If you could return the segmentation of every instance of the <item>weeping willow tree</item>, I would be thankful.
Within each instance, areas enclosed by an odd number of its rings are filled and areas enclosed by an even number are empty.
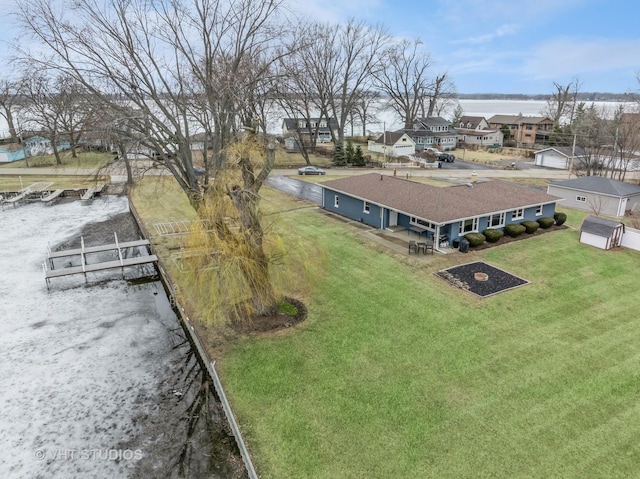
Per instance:
[[[204,319],[218,323],[223,322],[228,318],[246,320],[254,316],[274,314],[277,310],[279,301],[290,292],[301,266],[295,251],[285,244],[273,221],[265,224],[260,206],[261,200],[259,191],[273,165],[274,150],[271,145],[264,146],[255,135],[248,135],[227,150],[228,163],[211,183],[198,211],[198,217],[185,241],[184,266],[181,281],[183,298],[188,301],[197,301]]]

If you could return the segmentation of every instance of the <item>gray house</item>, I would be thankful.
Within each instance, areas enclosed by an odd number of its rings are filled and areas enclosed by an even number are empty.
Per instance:
[[[399,130],[399,132],[406,132],[416,144],[416,151],[421,151],[429,147],[437,148],[442,151],[448,151],[456,148],[458,135],[449,121],[440,117],[427,117],[415,119],[412,128],[408,129]]]
[[[316,143],[326,143],[332,141],[332,135],[337,138],[339,128],[337,120],[334,118],[329,119],[311,118],[284,118],[282,126],[282,133],[285,140],[285,148],[289,150],[293,150],[297,151],[297,141],[301,141],[306,145],[312,145],[314,137]]]
[[[436,187],[396,177],[372,173],[323,182],[319,185],[323,188],[322,207],[327,210],[369,225],[375,228],[384,229],[400,226],[436,239],[438,244],[449,243],[470,232],[481,232],[489,228],[502,229],[509,224],[546,217],[553,217],[558,198],[534,189],[500,181],[490,181],[450,187]]]
[[[640,186],[630,184],[607,178],[596,176],[590,176],[560,181],[553,181],[548,185],[547,193],[565,199],[563,205],[574,208],[592,212],[599,215],[606,215],[616,217],[622,217],[628,209],[634,211],[640,207]]]

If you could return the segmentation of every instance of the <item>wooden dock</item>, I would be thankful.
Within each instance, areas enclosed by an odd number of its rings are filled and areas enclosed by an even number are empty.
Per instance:
[[[48,204],[53,201],[60,197],[64,192],[64,190],[62,189],[57,189],[48,195],[41,198],[41,201]]]
[[[54,252],[48,249],[47,261],[43,262],[43,269],[48,289],[52,278],[78,274],[83,274],[86,282],[88,273],[120,268],[124,280],[124,268],[128,267],[154,263],[158,261],[157,256],[150,254],[147,248],[150,244],[149,240],[144,239],[133,241],[123,242],[119,242],[116,233],[114,233],[115,242],[110,244],[89,247],[85,247],[83,237],[81,237],[81,248]],[[107,252],[110,251],[116,251],[119,259],[88,264],[87,259],[87,254],[102,252]],[[58,269],[54,269],[54,259],[59,258],[67,258],[79,255],[81,264],[76,266],[68,266]],[[127,258],[123,255],[123,251],[130,248],[139,248],[141,255]]]
[[[104,187],[104,185],[100,185],[100,186],[87,189],[85,193],[81,196],[81,201],[86,201],[90,200],[95,196],[101,193]]]

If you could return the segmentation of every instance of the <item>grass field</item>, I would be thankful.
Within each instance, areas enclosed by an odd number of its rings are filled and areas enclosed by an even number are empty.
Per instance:
[[[308,319],[293,330],[235,341],[218,365],[260,475],[264,478],[387,478],[538,477],[589,478],[636,477],[640,468],[640,329],[635,288],[640,256],[631,250],[605,251],[579,244],[577,230],[569,229],[469,254],[435,255],[432,262],[416,264],[369,246],[349,226],[307,209],[289,209],[280,220],[309,245],[309,255],[318,249],[326,255],[324,266],[315,272]],[[530,281],[531,285],[480,300],[432,275],[435,270],[480,259]],[[569,225],[578,228],[583,214],[570,212]]]
[[[35,183],[51,183],[50,189],[79,189],[88,188],[100,184],[106,183],[106,179],[102,177],[88,176],[52,176],[26,175],[24,176],[0,176],[0,194],[4,192],[15,192],[27,187]]]

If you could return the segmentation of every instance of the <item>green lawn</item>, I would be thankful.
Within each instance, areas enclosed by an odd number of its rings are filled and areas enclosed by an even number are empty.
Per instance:
[[[640,255],[630,250],[605,251],[579,244],[577,230],[569,229],[465,255],[434,256],[432,262],[415,264],[366,246],[352,228],[309,209],[288,210],[281,219],[290,232],[308,242],[310,254],[319,249],[327,254],[323,268],[315,271],[312,295],[307,300],[309,318],[292,331],[237,340],[217,365],[259,472],[262,478],[390,478],[541,477],[585,478],[637,477],[640,466],[640,323],[635,289]],[[482,300],[455,288],[433,275],[435,270],[480,259],[531,281],[530,285]],[[570,214],[568,226],[579,227],[583,214]]]

